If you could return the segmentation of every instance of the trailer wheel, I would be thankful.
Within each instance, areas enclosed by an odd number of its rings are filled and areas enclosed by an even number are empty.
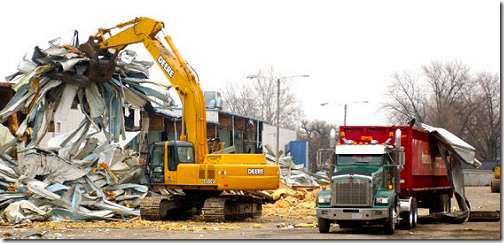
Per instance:
[[[413,209],[411,206],[410,211],[407,211],[401,212],[401,218],[400,225],[402,229],[409,230],[413,228],[413,218],[414,216]]]
[[[328,233],[330,229],[330,227],[331,221],[327,219],[318,217],[318,224],[319,232],[322,233]]]
[[[385,221],[383,227],[384,225],[384,230],[385,234],[394,234],[395,230],[396,220],[396,208],[395,203],[392,203],[392,204],[389,209],[389,215],[387,219]]]
[[[443,193],[445,194],[441,194],[435,195],[435,197],[431,204],[429,208],[429,214],[441,212],[442,213],[451,211],[451,201],[449,196],[447,195],[449,194]]]
[[[412,206],[411,204],[412,210],[411,210],[413,213],[413,221],[412,228],[416,228],[417,227],[418,215],[418,207],[416,198],[412,198]]]

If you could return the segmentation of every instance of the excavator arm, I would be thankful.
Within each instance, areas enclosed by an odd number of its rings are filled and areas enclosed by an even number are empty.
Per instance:
[[[169,36],[163,36],[169,48],[165,47],[157,36],[164,27],[163,23],[153,19],[140,17],[108,29],[101,29],[84,44],[78,47],[90,58],[89,66],[87,74],[91,82],[104,82],[110,80],[114,70],[115,60],[119,52],[131,44],[142,43],[154,59],[176,91],[182,102],[184,123],[187,131],[187,141],[183,134],[179,140],[191,142],[194,147],[194,163],[184,163],[189,161],[191,144],[179,142],[171,144],[167,141],[154,143],[153,150],[161,148],[164,152],[164,158],[151,158],[157,161],[163,160],[162,167],[158,166],[161,170],[157,171],[152,170],[150,185],[155,188],[174,189],[184,189],[185,195],[170,195],[147,197],[141,202],[140,212],[142,219],[155,220],[161,219],[166,215],[171,215],[190,210],[195,207],[201,209],[206,220],[222,220],[230,218],[238,218],[254,216],[260,216],[262,208],[261,200],[253,196],[241,195],[220,195],[223,190],[265,190],[278,188],[280,173],[278,165],[267,165],[264,155],[260,154],[222,154],[222,143],[218,144],[218,140],[214,140],[213,153],[220,148],[221,154],[208,154],[206,123],[206,111],[203,93],[195,77],[177,50]],[[187,153],[187,161],[178,164],[185,155],[183,151]],[[119,33],[111,34],[113,29],[120,29]],[[176,147],[177,151],[169,150]]]
[[[203,93],[194,75],[190,70],[176,48],[170,36],[165,35],[164,38],[168,44],[170,49],[166,48],[157,35],[164,27],[164,23],[150,18],[140,17],[127,22],[119,24],[112,28],[106,29],[100,28],[97,34],[91,37],[92,45],[102,50],[112,49],[117,52],[124,49],[131,44],[142,43],[158,65],[163,71],[165,75],[176,90],[179,97],[183,104],[183,117],[187,132],[187,138],[182,134],[179,140],[192,142],[195,149],[195,162],[199,164],[203,162],[208,151],[207,144],[206,117],[206,111],[204,97]],[[112,34],[112,29],[121,29],[122,31],[116,34]]]

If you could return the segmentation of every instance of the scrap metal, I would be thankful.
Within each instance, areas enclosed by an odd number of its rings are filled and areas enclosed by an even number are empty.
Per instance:
[[[147,186],[125,182],[139,182],[143,174],[138,152],[125,149],[126,145],[142,132],[126,131],[124,120],[124,109],[134,108],[136,120],[134,124],[139,125],[139,112],[147,103],[153,103],[160,107],[166,107],[174,102],[165,92],[144,86],[155,83],[148,80],[148,69],[154,63],[138,60],[134,51],[128,50],[109,54],[117,57],[115,63],[109,67],[109,73],[89,73],[89,67],[102,64],[96,56],[90,56],[84,45],[79,45],[75,40],[73,45],[59,45],[59,39],[50,41],[50,47],[45,49],[35,47],[31,55],[26,55],[18,66],[18,71],[6,78],[16,93],[0,113],[0,122],[6,121],[9,117],[18,114],[24,114],[17,130],[11,132],[0,123],[0,220],[13,224],[35,221],[55,220],[60,221],[117,220],[124,218],[139,216],[139,203],[149,192]],[[47,147],[43,149],[40,145],[54,119],[67,116],[69,110],[76,102],[85,117],[73,131],[49,139]],[[96,135],[102,133],[107,140],[100,141]],[[171,87],[156,85],[165,90]]]

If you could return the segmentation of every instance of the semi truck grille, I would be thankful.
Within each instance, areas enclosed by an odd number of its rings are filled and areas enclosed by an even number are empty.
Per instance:
[[[341,179],[333,181],[331,190],[332,194],[331,203],[332,206],[351,206],[349,207],[358,206],[372,206],[372,184],[368,180],[358,179],[354,178],[351,183],[349,179]]]

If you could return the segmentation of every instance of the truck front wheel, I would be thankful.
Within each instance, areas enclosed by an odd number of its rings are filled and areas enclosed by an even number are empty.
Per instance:
[[[330,229],[330,227],[331,221],[327,219],[318,217],[318,224],[319,232],[322,233],[328,233]]]
[[[394,234],[395,230],[396,208],[394,204],[392,204],[389,209],[389,215],[387,219],[385,219],[384,226],[384,230],[385,234]]]

